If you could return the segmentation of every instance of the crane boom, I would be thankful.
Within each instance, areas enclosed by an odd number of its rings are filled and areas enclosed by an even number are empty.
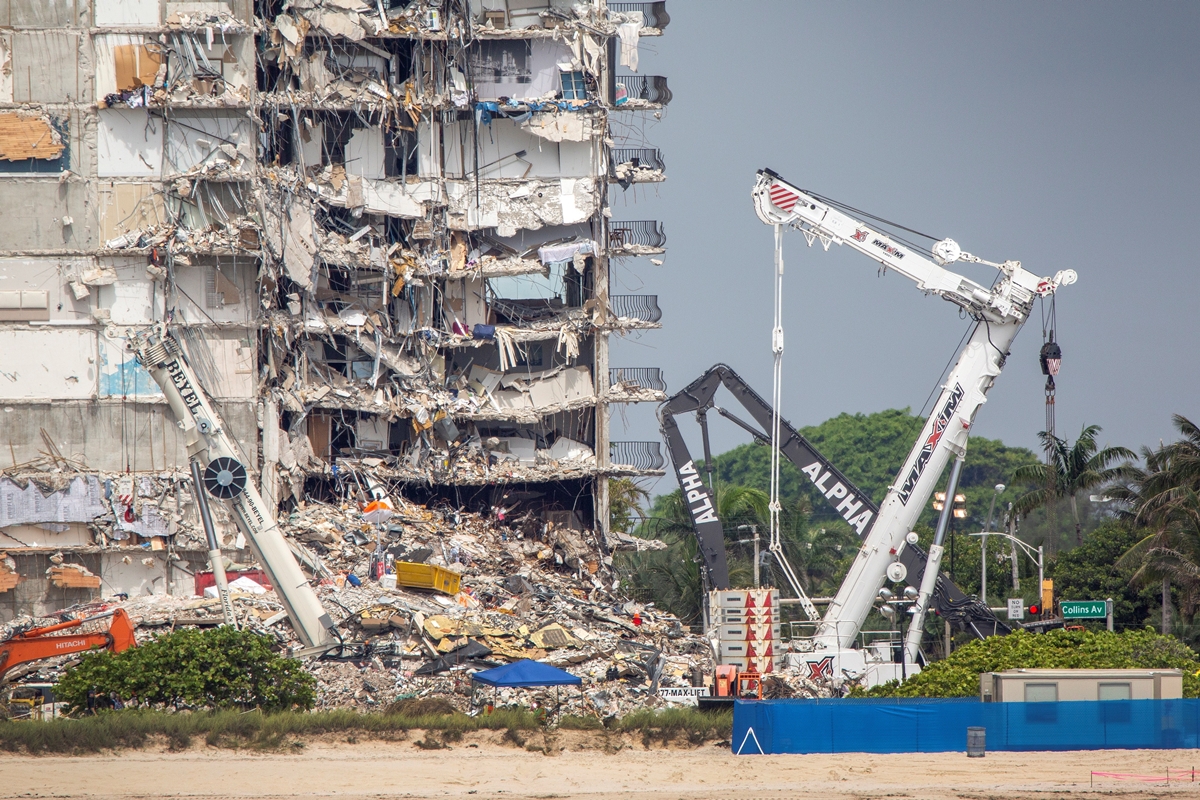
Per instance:
[[[812,243],[845,244],[913,281],[919,289],[939,296],[963,308],[977,323],[946,381],[931,414],[880,507],[876,521],[820,625],[813,642],[817,649],[844,651],[852,646],[884,583],[888,566],[895,560],[950,459],[964,457],[971,425],[1006,361],[1013,340],[1029,316],[1033,301],[1077,280],[1073,270],[1065,270],[1048,279],[1023,270],[1019,261],[989,262],[962,251],[953,240],[945,239],[932,246],[933,261],[838,209],[815,194],[797,188],[770,170],[760,170],[752,194],[757,214],[765,224],[795,227]],[[915,660],[941,554],[940,544],[930,549],[928,564],[905,649],[907,658]],[[994,266],[1001,274],[992,287],[985,287],[944,267],[958,260]]]
[[[161,388],[185,436],[189,458],[204,468],[203,483],[210,494],[230,502],[236,523],[245,536],[279,596],[297,635],[306,648],[330,649],[340,643],[335,637],[335,625],[310,586],[275,522],[274,513],[267,507],[246,467],[248,462],[213,407],[176,339],[162,325],[132,334],[131,344],[141,364]],[[223,569],[223,565],[214,565],[214,573]]]

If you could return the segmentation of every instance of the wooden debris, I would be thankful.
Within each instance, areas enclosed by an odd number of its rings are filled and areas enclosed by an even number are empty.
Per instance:
[[[59,588],[70,589],[98,589],[101,584],[101,577],[92,574],[86,570],[68,565],[58,567],[52,567],[48,570],[52,584]]]
[[[45,117],[24,115],[14,112],[0,113],[0,160],[17,161],[32,159],[54,160],[62,155],[64,148],[60,135]]]

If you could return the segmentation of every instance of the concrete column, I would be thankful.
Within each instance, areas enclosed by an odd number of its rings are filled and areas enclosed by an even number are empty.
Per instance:
[[[594,384],[598,400],[595,409],[595,462],[599,471],[605,472],[610,464],[609,444],[610,440],[610,416],[607,402],[603,400],[609,388],[609,335],[607,331],[596,331],[594,335]],[[597,475],[595,487],[595,523],[606,549],[609,535],[609,489],[607,475]],[[594,257],[593,296],[606,312],[609,306],[609,262],[607,256]],[[606,221],[600,225],[602,235],[606,236],[607,226]]]
[[[261,491],[265,503],[273,515],[278,511],[279,485],[278,472],[279,450],[279,427],[280,417],[278,404],[274,397],[269,396],[263,401],[262,412],[262,429],[261,436],[262,448]]]

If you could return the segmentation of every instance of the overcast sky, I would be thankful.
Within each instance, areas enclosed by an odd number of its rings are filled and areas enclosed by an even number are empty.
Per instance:
[[[723,2],[671,0],[665,37],[642,39],[640,73],[666,75],[674,98],[660,121],[643,112],[629,134],[663,150],[669,178],[664,184],[612,191],[613,219],[661,219],[670,246],[662,267],[643,259],[613,263],[614,292],[658,294],[664,329],[613,342],[613,366],[661,366],[673,392],[719,361],[731,364],[765,397],[771,389],[772,232],[753,212],[750,194],[757,168],[770,167],[794,184],[935,236],[954,238],[964,249],[992,262],[1014,259],[1039,276],[1075,268],[1080,281],[1058,293],[1058,338],[1064,353],[1058,391],[1058,434],[1073,439],[1083,424],[1100,424],[1103,443],[1137,447],[1175,438],[1170,415],[1178,412],[1200,422],[1200,326],[1196,318],[1200,241],[1200,3],[1034,2],[974,3]],[[900,275],[877,278],[875,263],[844,246],[824,250],[786,233],[784,415],[800,427],[843,413],[922,407],[967,327],[954,305],[922,294]],[[1044,423],[1043,379],[1036,359],[1043,337],[1036,308],[977,421],[974,433],[1035,449]],[[614,409],[613,439],[659,439],[652,405]],[[748,441],[730,422],[712,422],[716,453]],[[988,285],[995,270],[959,263],[954,268]],[[674,488],[669,476],[654,491]]]

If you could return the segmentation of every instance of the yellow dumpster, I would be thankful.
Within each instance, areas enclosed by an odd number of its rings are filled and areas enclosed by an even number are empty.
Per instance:
[[[450,570],[433,565],[409,562],[394,562],[397,585],[406,587],[435,590],[451,595],[458,594],[460,587],[460,575]]]

